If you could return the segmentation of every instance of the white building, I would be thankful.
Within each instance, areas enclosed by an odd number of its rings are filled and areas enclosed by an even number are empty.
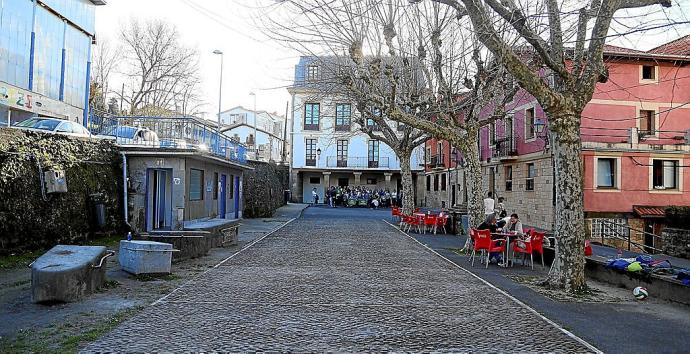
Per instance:
[[[255,111],[239,106],[221,113],[221,121],[224,126],[221,130],[226,136],[247,145],[247,159],[264,161],[283,162],[288,157],[283,155],[284,149],[286,154],[289,152],[289,147],[284,146],[284,127],[285,117],[277,114],[264,111]],[[255,134],[259,153],[257,158],[255,147]],[[255,122],[258,123],[255,127]]]
[[[293,202],[311,202],[311,193],[314,187],[323,202],[324,190],[330,186],[363,186],[369,188],[384,188],[394,192],[401,188],[400,162],[391,148],[382,142],[372,139],[366,134],[360,131],[354,117],[358,114],[354,104],[321,92],[309,83],[320,77],[319,67],[314,57],[302,57],[296,67],[294,85],[288,89],[292,97],[292,107],[290,139],[292,149],[291,160],[291,188]],[[423,145],[414,150],[411,162],[417,203],[422,197],[416,191],[423,193],[422,188],[417,188],[417,174],[423,172]]]

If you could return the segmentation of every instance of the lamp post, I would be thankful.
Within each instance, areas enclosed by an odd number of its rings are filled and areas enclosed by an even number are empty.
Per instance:
[[[220,137],[221,117],[222,95],[222,90],[223,68],[223,52],[220,50],[214,50],[212,54],[220,55],[220,68],[219,101],[218,112],[217,123],[218,123],[216,131],[217,136],[216,149],[220,153]]]
[[[259,159],[258,142],[257,128],[258,122],[258,118],[256,106],[256,95],[254,92],[250,92],[250,96],[253,96],[254,100],[254,105],[253,109],[254,117],[254,140],[255,158],[258,162]]]

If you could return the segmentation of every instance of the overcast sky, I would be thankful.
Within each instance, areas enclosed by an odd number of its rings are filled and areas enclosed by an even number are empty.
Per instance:
[[[225,110],[241,104],[250,110],[254,104],[249,92],[257,92],[257,109],[285,114],[285,104],[290,98],[285,87],[291,83],[294,75],[294,67],[298,60],[298,54],[271,40],[267,40],[255,26],[252,16],[257,14],[256,0],[108,0],[108,4],[97,8],[97,35],[99,40],[105,38],[116,41],[121,24],[127,22],[129,18],[159,18],[175,24],[182,36],[182,42],[199,50],[201,63],[202,87],[209,119],[214,119],[218,108],[218,97],[220,62],[218,56],[211,53],[217,48],[225,53],[222,108]],[[690,25],[686,24],[672,29],[661,29],[650,35],[629,37],[624,40],[613,40],[613,44],[645,50],[683,35],[690,33]],[[671,10],[675,19],[686,20],[690,13],[690,0],[675,0]],[[643,20],[666,19],[666,14],[658,7],[652,10],[648,9],[640,11],[646,15]],[[119,87],[119,83],[115,83],[114,87]]]
[[[224,0],[108,0],[108,4],[97,8],[97,40],[108,38],[116,42],[121,24],[127,22],[129,18],[159,18],[175,24],[182,36],[182,42],[199,50],[201,65],[201,74],[204,81],[202,88],[207,105],[206,110],[211,113],[206,117],[213,120],[218,109],[220,58],[212,53],[216,48],[224,51],[224,63],[222,105],[223,110],[239,105],[252,109],[254,102],[249,93],[253,91],[257,93],[257,109],[277,112],[284,116],[286,102],[291,98],[284,87],[291,82],[294,72],[294,67],[298,60],[298,55],[271,41],[264,40],[260,32],[254,26],[251,16],[255,9],[241,4],[254,4],[254,1]],[[120,83],[116,83],[113,87],[119,87]]]

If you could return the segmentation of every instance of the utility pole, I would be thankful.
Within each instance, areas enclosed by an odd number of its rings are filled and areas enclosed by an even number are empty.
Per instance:
[[[283,137],[282,154],[282,162],[284,163],[288,162],[285,160],[287,159],[286,155],[287,143],[287,131],[288,117],[289,105],[289,101],[287,101],[286,104],[285,116],[284,125]]]
[[[123,109],[124,93],[125,85],[123,81],[121,92],[120,107],[119,114],[117,115],[122,115]]]

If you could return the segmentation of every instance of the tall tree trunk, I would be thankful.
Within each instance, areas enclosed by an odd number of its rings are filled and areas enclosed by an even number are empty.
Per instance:
[[[467,171],[465,184],[467,189],[467,205],[470,227],[477,227],[484,221],[483,198],[482,177],[481,164],[479,154],[479,148],[477,144],[470,142],[466,147],[464,153],[465,160],[467,164]]]
[[[402,179],[402,186],[403,196],[402,201],[403,209],[403,213],[410,216],[413,212],[415,207],[414,196],[414,192],[412,174],[410,162],[411,156],[411,151],[402,151],[398,153],[400,164]]]
[[[579,114],[572,114],[556,117],[552,120],[555,124],[553,144],[555,171],[558,175],[556,182],[556,205],[555,222],[556,256],[548,280],[549,285],[573,292],[582,291],[586,286],[584,271],[584,241],[585,237],[584,220],[582,166],[581,161],[581,142],[579,132]]]

